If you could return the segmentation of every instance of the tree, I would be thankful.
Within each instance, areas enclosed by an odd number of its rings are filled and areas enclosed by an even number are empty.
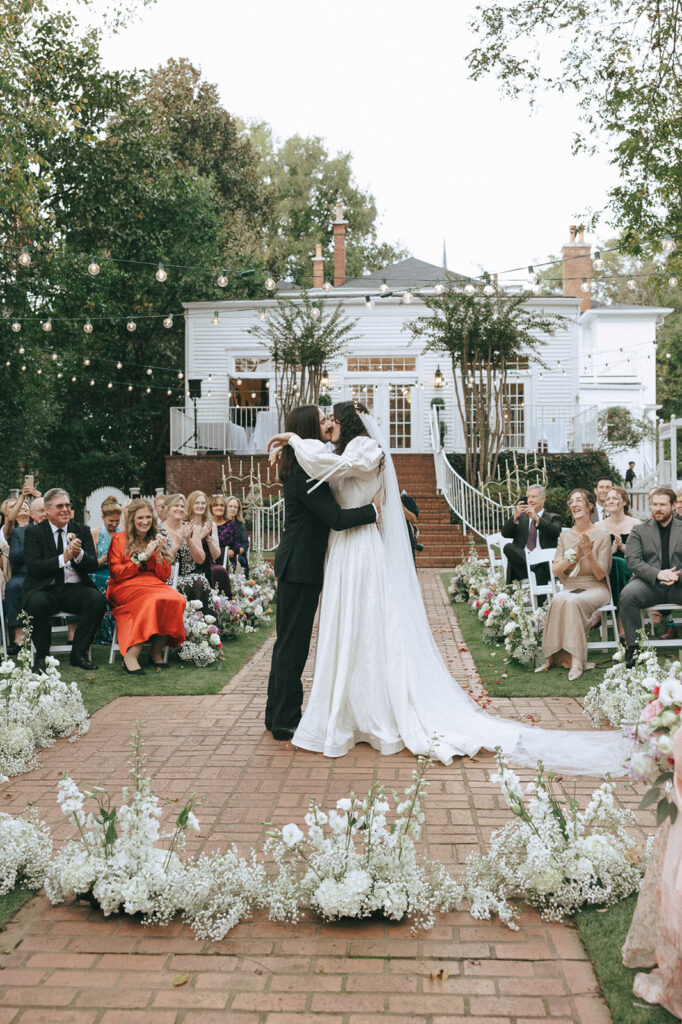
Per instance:
[[[414,337],[425,340],[425,350],[449,354],[453,372],[457,408],[465,439],[465,473],[468,481],[479,487],[495,477],[498,458],[505,440],[505,410],[508,370],[523,357],[543,365],[538,351],[544,343],[541,335],[552,335],[565,320],[559,315],[541,313],[529,306],[527,293],[512,295],[499,292],[489,298],[471,296],[456,290],[451,279],[442,295],[423,296],[423,302],[432,311],[406,325]]]
[[[345,351],[348,343],[355,338],[352,332],[358,321],[347,318],[340,303],[327,316],[321,303],[311,301],[307,292],[303,290],[300,300],[295,301],[279,299],[276,312],[268,314],[268,320],[250,329],[249,333],[259,338],[271,355],[275,367],[277,398],[280,416],[283,421],[292,408],[300,404],[318,404],[325,367]]]
[[[637,448],[645,440],[653,440],[656,432],[653,423],[645,417],[639,418],[634,416],[629,408],[622,406],[611,406],[600,411],[598,417],[599,447],[610,455],[624,451],[631,451]]]
[[[680,65],[680,40],[682,36],[682,8],[677,0],[592,0],[577,4],[569,0],[556,0],[550,3],[522,0],[510,5],[500,0],[478,5],[473,27],[481,41],[467,56],[472,79],[476,80],[487,74],[496,74],[505,93],[533,104],[541,90],[578,93],[583,130],[575,136],[574,149],[594,152],[607,138],[620,182],[610,190],[609,204],[614,224],[630,252],[638,254],[646,241],[668,235],[682,240],[682,69]],[[556,44],[562,47],[556,62]]]
[[[359,187],[354,179],[350,152],[328,153],[321,138],[295,135],[281,142],[274,137],[270,126],[262,122],[243,125],[260,160],[259,173],[273,190],[274,206],[268,232],[268,254],[274,272],[285,273],[304,286],[312,283],[311,257],[317,243],[322,244],[323,255],[329,262],[333,257],[331,222],[334,218],[335,203],[342,201],[348,225],[348,236],[346,246],[346,271],[348,277],[360,276],[366,271],[375,270],[408,255],[402,247],[378,243],[377,238],[378,213],[374,197]]]

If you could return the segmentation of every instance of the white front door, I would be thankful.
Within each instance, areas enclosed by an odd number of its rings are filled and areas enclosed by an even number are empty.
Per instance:
[[[413,404],[417,391],[413,382],[393,383],[359,380],[349,384],[350,397],[365,405],[378,424],[384,436],[388,436],[390,451],[408,451],[414,447],[414,418]]]

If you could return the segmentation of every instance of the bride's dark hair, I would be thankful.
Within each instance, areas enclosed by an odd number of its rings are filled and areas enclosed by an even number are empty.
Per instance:
[[[284,431],[296,433],[300,438],[321,440],[319,408],[315,405],[296,407],[290,411],[286,418]],[[294,472],[297,464],[293,448],[286,444],[283,448],[279,463],[279,478],[282,483]]]
[[[355,403],[351,401],[344,401],[333,406],[333,415],[341,428],[340,438],[334,451],[338,455],[342,454],[350,441],[356,436],[369,436],[368,432],[359,416],[359,412],[367,412],[366,407]]]

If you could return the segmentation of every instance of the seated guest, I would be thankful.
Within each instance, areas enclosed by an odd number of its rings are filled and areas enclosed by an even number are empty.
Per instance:
[[[18,654],[24,639],[24,629],[19,620],[21,609],[21,591],[26,575],[26,568],[24,558],[24,543],[25,533],[28,526],[42,522],[47,517],[43,497],[35,497],[30,507],[30,518],[27,525],[23,525],[23,516],[18,516],[16,521],[20,525],[15,525],[9,536],[8,557],[11,568],[11,577],[7,583],[5,595],[8,625],[13,631],[13,641],[8,647],[8,655],[13,656]],[[18,507],[22,499],[15,503],[14,509]]]
[[[229,546],[228,556],[234,570],[238,561],[244,572],[249,575],[248,552],[250,543],[244,519],[242,504],[239,498],[232,496],[227,497],[227,522],[232,524],[232,539]]]
[[[677,1019],[682,1019],[682,729],[676,733],[673,745],[674,773],[672,796],[677,812],[674,822],[668,819],[659,828],[640,891],[632,921],[622,952],[624,965],[628,968],[657,966],[649,973],[639,973],[634,977],[633,990],[635,996],[665,1008]]]
[[[504,538],[511,538],[511,543],[504,546],[503,550],[507,561],[507,584],[527,579],[525,550],[532,551],[538,546],[542,548],[552,548],[556,547],[562,528],[560,516],[547,512],[544,508],[546,495],[545,488],[538,484],[528,486],[526,498],[517,503],[513,516],[502,527],[501,533]],[[546,563],[533,568],[538,584],[545,585],[549,580],[549,568]]]
[[[601,522],[608,514],[606,507],[606,497],[608,493],[614,486],[610,478],[602,477],[597,482],[595,487],[596,499],[595,507],[592,513],[592,522]]]
[[[164,522],[165,516],[164,506],[166,498],[166,494],[157,494],[154,498],[154,511],[158,526],[159,525]]]
[[[612,599],[617,611],[620,605],[620,593],[632,575],[625,558],[625,546],[631,529],[640,524],[640,520],[629,515],[630,499],[626,489],[614,486],[607,492],[605,506],[608,516],[598,526],[609,533],[612,553],[612,563],[609,579]],[[624,641],[624,634],[619,614],[617,615],[620,636]]]
[[[219,547],[219,554],[217,558],[212,558],[210,569],[211,575],[211,585],[220,592],[230,597],[233,595],[228,571],[223,563],[226,550],[230,548],[231,534],[231,526],[228,526],[227,517],[226,499],[222,493],[216,493],[209,498],[209,512],[216,528]]]
[[[123,657],[124,669],[128,674],[145,675],[138,659],[144,642],[151,640],[149,660],[152,667],[164,669],[168,666],[162,660],[163,648],[168,645],[176,647],[185,641],[184,622],[185,598],[166,583],[171,574],[171,554],[155,523],[153,507],[147,499],[139,498],[130,502],[126,509],[124,531],[114,534],[109,549],[108,562],[110,577],[107,593],[116,623],[118,643]]]
[[[205,611],[209,608],[210,584],[208,578],[209,563],[202,544],[197,544],[193,525],[185,520],[187,505],[183,494],[168,495],[164,503],[166,518],[159,530],[169,546],[173,562],[178,562],[179,570],[177,585],[179,591],[189,598],[201,600]]]
[[[59,612],[70,612],[79,616],[69,661],[73,665],[90,671],[98,669],[88,656],[89,647],[105,612],[106,600],[88,576],[97,569],[97,560],[90,530],[85,526],[70,519],[71,505],[68,493],[60,488],[51,488],[44,497],[47,519],[27,530],[24,539],[24,557],[27,573],[22,589],[22,606],[32,619],[32,637],[36,652],[34,670],[45,670],[45,658],[49,652],[51,633],[50,618]]]
[[[595,503],[594,494],[578,488],[569,497],[568,506],[574,521],[573,527],[563,531],[559,539],[553,571],[565,588],[552,598],[543,633],[542,649],[547,661],[536,672],[545,671],[556,665],[569,668],[568,681],[578,680],[585,670],[594,668],[594,664],[587,662],[587,639],[590,618],[597,609],[610,600],[608,577],[611,566],[611,545],[606,531],[596,526],[590,519]]]
[[[682,521],[675,519],[676,497],[675,491],[664,486],[654,489],[651,498],[651,518],[633,527],[628,537],[625,554],[632,577],[620,594],[620,610],[626,639],[626,667],[632,667],[637,653],[637,631],[642,628],[641,610],[657,604],[682,604],[682,585],[680,581],[680,570],[682,566]]]
[[[95,545],[98,562],[98,570],[90,576],[100,592],[106,595],[109,581],[108,554],[112,538],[118,532],[120,525],[122,510],[115,496],[108,496],[101,505],[102,526],[92,531],[93,541]],[[113,638],[115,623],[112,613],[107,611],[94,639],[96,644],[110,644]]]
[[[682,519],[682,490],[677,491],[676,511],[675,518]]]

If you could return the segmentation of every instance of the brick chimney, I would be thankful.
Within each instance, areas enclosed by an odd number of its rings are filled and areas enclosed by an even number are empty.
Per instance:
[[[571,225],[569,229],[571,240],[562,247],[563,296],[568,297],[573,297],[581,299],[581,312],[591,308],[591,291],[584,292],[581,287],[585,279],[591,288],[592,278],[591,244],[585,242],[584,233],[584,228]]]
[[[313,288],[320,289],[324,286],[325,265],[325,261],[322,255],[322,246],[318,243],[315,247],[315,255],[312,259],[313,267]]]
[[[332,223],[334,250],[334,266],[333,283],[334,287],[338,287],[344,284],[346,277],[346,234],[348,221],[344,219],[344,212],[342,203],[337,201],[335,212],[335,219]]]

